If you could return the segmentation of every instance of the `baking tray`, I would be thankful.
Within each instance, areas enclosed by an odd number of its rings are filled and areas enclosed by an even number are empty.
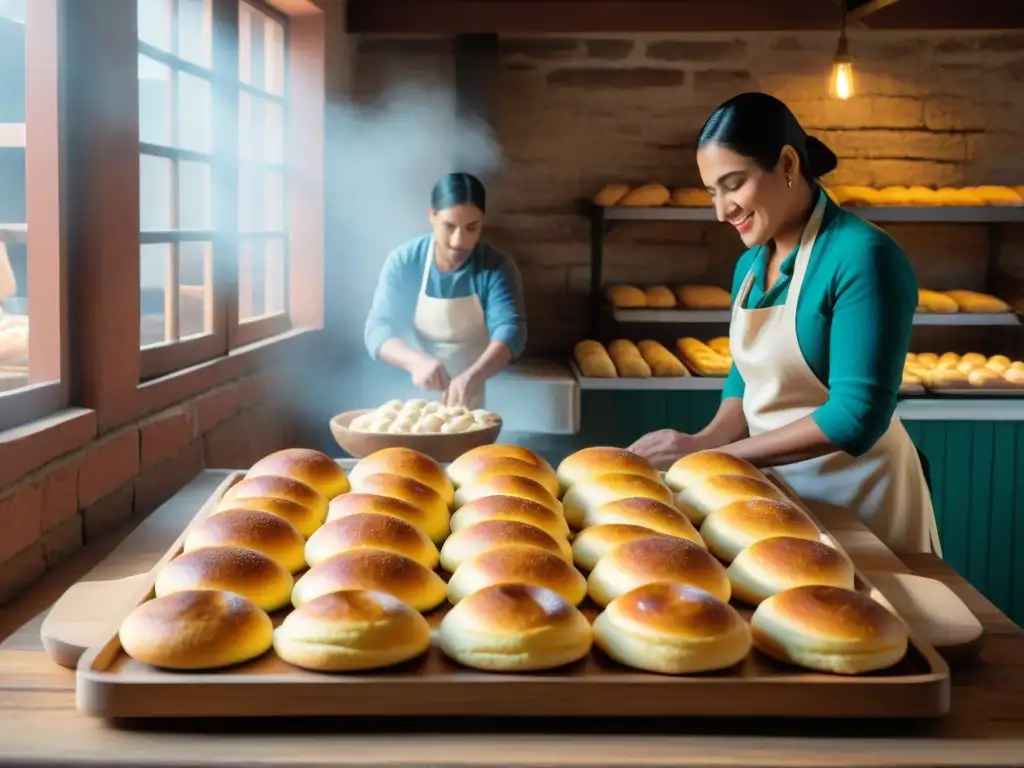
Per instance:
[[[939,388],[927,389],[927,393],[931,395],[965,397],[981,399],[990,398],[1024,398],[1024,385],[1011,388],[993,388],[977,387],[955,388]]]
[[[321,674],[297,669],[280,660],[272,650],[256,660],[226,670],[198,673],[166,672],[135,661],[124,653],[115,630],[104,643],[84,653],[76,671],[77,708],[81,714],[108,719],[137,718],[356,716],[617,717],[681,716],[696,717],[911,718],[943,716],[950,707],[949,668],[936,651],[913,633],[907,655],[896,667],[873,674],[849,677],[812,672],[774,662],[755,651],[730,670],[687,676],[666,676],[633,670],[615,663],[596,649],[586,658],[568,667],[541,673],[499,674],[469,670],[447,659],[435,645],[421,658],[390,669],[354,674]],[[139,587],[135,606],[151,597],[157,570],[182,550],[184,532]],[[237,471],[226,479],[197,513],[195,521],[209,515],[228,488],[245,474]],[[435,628],[447,611],[444,605],[426,616]],[[857,570],[857,589],[869,594],[872,585]],[[593,620],[600,609],[585,602],[580,608]],[[842,550],[838,543],[822,528],[822,540]],[[277,625],[288,609],[272,616]],[[749,618],[750,609],[737,604],[743,615]]]

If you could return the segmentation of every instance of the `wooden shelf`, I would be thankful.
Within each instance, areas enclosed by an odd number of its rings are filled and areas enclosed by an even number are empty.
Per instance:
[[[943,206],[914,207],[910,206],[872,207],[859,207],[851,206],[843,208],[871,222],[941,223],[1024,223],[1024,206],[947,207]],[[681,207],[634,207],[611,206],[597,209],[606,221],[716,221],[716,214],[713,208]]]
[[[660,309],[612,309],[612,317],[617,323],[670,324],[728,324],[732,318],[730,310],[710,311]],[[1020,316],[1012,312],[993,314],[957,313],[951,314],[923,313],[915,315],[914,326],[965,326],[978,327],[993,326],[1014,327],[1022,325]]]
[[[687,377],[615,378],[593,378],[584,376],[574,361],[570,361],[571,369],[579,384],[580,390],[631,391],[709,391],[724,389],[725,377],[707,377],[691,376]]]

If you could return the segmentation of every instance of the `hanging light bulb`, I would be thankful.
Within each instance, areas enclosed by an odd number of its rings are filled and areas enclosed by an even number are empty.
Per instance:
[[[842,7],[842,25],[837,50],[833,62],[829,86],[829,93],[832,98],[844,100],[851,98],[855,92],[852,60],[849,54],[845,30],[846,20],[846,4],[844,0]]]

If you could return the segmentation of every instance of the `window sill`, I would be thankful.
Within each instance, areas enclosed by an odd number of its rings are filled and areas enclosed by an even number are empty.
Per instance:
[[[97,416],[95,411],[81,408],[71,408],[58,411],[48,416],[8,430],[0,432],[0,489],[7,487],[42,466],[89,443],[97,434]]]
[[[140,384],[127,398],[113,398],[117,401],[99,407],[99,431],[104,432],[133,421],[194,396],[225,382],[245,375],[262,366],[278,362],[283,357],[313,340],[320,329],[313,328],[295,328],[284,333],[237,348],[226,355]]]

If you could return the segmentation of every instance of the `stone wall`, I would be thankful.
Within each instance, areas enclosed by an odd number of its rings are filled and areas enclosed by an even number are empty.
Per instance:
[[[828,143],[840,156],[840,166],[826,181],[833,183],[949,185],[987,183],[1024,184],[1024,100],[1014,97],[1024,73],[1024,33],[958,34],[854,31],[849,44],[855,58],[857,97],[845,103],[827,98],[827,81],[837,36],[825,33],[647,35],[635,37],[546,37],[502,40],[498,131],[505,167],[488,181],[493,203],[486,236],[515,255],[522,269],[529,310],[532,354],[561,353],[584,332],[589,257],[587,224],[576,205],[606,183],[660,181],[669,185],[699,185],[693,150],[694,135],[713,107],[742,90],[764,90],[785,100],[808,130]],[[675,283],[704,280],[727,286],[741,243],[721,225],[675,223],[620,226],[607,237],[605,280]],[[356,81],[358,97],[367,101],[392,86],[419,80],[450,88],[454,76],[451,43],[445,39],[367,38],[360,40]],[[981,226],[891,226],[916,263],[921,284],[930,287],[983,287],[987,228]]]
[[[0,604],[40,577],[46,571],[90,541],[148,515],[205,468],[244,468],[285,444],[282,417],[271,396],[278,380],[264,371],[230,382],[106,435],[10,484],[0,467]]]

